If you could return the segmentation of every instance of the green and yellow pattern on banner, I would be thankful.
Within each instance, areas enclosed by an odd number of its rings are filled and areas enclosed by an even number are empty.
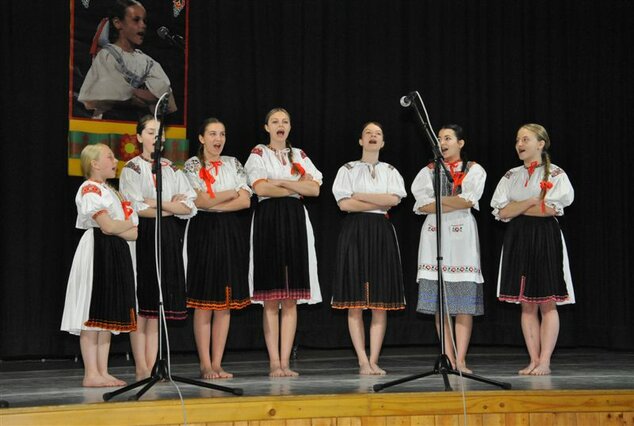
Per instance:
[[[72,176],[81,176],[80,161],[81,150],[88,144],[102,143],[109,146],[119,161],[117,177],[125,163],[129,160],[140,154],[140,145],[137,141],[136,134],[136,123],[130,122],[118,122],[84,119],[69,119],[68,151],[68,174]],[[171,126],[166,128],[163,155],[174,163],[177,167],[181,167],[189,156],[189,143],[186,137],[186,128],[182,126]]]

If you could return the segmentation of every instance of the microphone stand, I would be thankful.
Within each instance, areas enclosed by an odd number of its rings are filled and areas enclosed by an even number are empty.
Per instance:
[[[163,340],[163,333],[167,334],[165,323],[165,316],[163,304],[163,296],[160,283],[162,282],[161,228],[162,218],[162,172],[161,163],[162,137],[164,130],[164,122],[163,118],[167,112],[169,91],[158,100],[155,114],[155,118],[160,124],[156,139],[154,152],[152,170],[156,178],[156,233],[155,240],[157,269],[159,286],[158,317],[159,326],[158,330],[159,336],[159,355],[149,377],[126,386],[115,391],[104,393],[103,400],[108,401],[118,395],[141,386],[144,387],[134,395],[130,396],[129,400],[137,400],[159,381],[169,380],[226,392],[236,395],[242,395],[244,391],[240,388],[232,388],[173,375],[170,372],[170,364],[164,359]]]
[[[424,119],[420,109],[415,100],[410,100],[410,104],[407,104],[407,96],[401,104],[406,107],[413,104],[434,156],[434,186],[435,198],[437,266],[439,328],[439,335],[441,352],[436,359],[433,369],[422,373],[412,375],[385,383],[373,385],[373,390],[377,392],[389,387],[432,375],[442,374],[446,392],[452,390],[448,377],[449,374],[463,377],[497,386],[506,389],[511,389],[511,384],[482,377],[474,374],[461,372],[453,368],[446,353],[445,342],[445,290],[442,269],[443,265],[442,246],[442,223],[441,174],[439,170],[443,169],[449,182],[454,182],[444,163],[442,154],[437,139],[428,122]],[[418,98],[424,108],[424,104],[418,92],[413,92]]]

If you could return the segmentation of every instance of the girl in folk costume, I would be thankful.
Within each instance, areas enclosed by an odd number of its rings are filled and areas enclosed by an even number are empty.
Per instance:
[[[465,142],[462,128],[455,124],[442,126],[439,132],[439,139],[444,161],[453,180],[453,184],[447,180],[444,170],[441,170],[440,180],[442,211],[442,256],[444,260],[442,271],[445,284],[446,313],[455,316],[455,332],[451,327],[448,317],[444,317],[445,327],[445,352],[454,368],[467,373],[472,373],[466,366],[466,356],[472,331],[473,315],[483,315],[483,278],[481,273],[479,240],[476,221],[471,212],[471,208],[478,210],[486,179],[486,172],[479,164],[467,161],[463,150]],[[427,215],[422,226],[419,247],[417,280],[419,284],[419,293],[417,307],[418,312],[435,315],[437,332],[439,331],[437,250],[436,207],[434,184],[435,174],[433,161],[418,173],[411,187],[415,200],[414,213]],[[452,334],[455,338],[456,353],[452,340]]]
[[[251,190],[247,183],[246,171],[235,157],[221,155],[226,142],[225,125],[216,118],[208,118],[201,124],[199,131],[200,148],[198,155],[187,160],[184,170],[189,181],[197,194],[195,202],[198,212],[188,223],[185,241],[186,278],[188,287],[187,307],[194,308],[194,334],[200,362],[201,377],[206,379],[229,378],[233,375],[224,371],[221,364],[230,323],[230,309],[241,309],[250,304],[248,281],[249,254],[248,240],[234,212],[250,207]]]
[[[156,360],[158,348],[158,312],[159,292],[155,253],[156,197],[156,177],[154,173],[152,156],[160,125],[150,114],[140,119],[137,125],[137,140],[142,146],[142,153],[125,164],[120,177],[120,191],[129,199],[140,216],[139,229],[139,238],[136,244],[137,296],[139,318],[137,331],[131,334],[131,343],[136,366],[136,374],[138,380],[149,376]],[[165,315],[166,319],[179,320],[186,320],[185,285],[185,276],[182,253],[182,231],[176,217],[187,219],[196,214],[194,202],[196,195],[183,173],[175,170],[169,160],[161,158],[160,163],[162,175],[162,193],[161,246],[162,258],[161,285]]]
[[[290,369],[289,361],[296,329],[297,317],[297,303],[317,303],[322,300],[317,273],[317,265],[312,226],[301,199],[306,196],[318,197],[323,175],[302,150],[292,147],[287,139],[291,129],[290,114],[283,108],[274,108],[267,114],[264,127],[269,134],[269,145],[259,144],[252,151],[245,165],[250,185],[258,196],[258,204],[253,216],[251,228],[251,250],[249,274],[249,282],[252,300],[264,304],[263,320],[264,334],[270,361],[270,376],[298,376],[297,372]],[[281,326],[279,311],[281,306]]]
[[[135,0],[115,0],[109,12],[108,21],[103,29],[108,35],[108,41],[96,55],[79,92],[78,100],[89,110],[93,110],[93,118],[102,118],[103,114],[111,110],[132,110],[135,120],[138,116],[137,111],[146,114],[153,109],[159,97],[164,93],[171,92],[170,81],[159,63],[137,48],[143,43],[147,29],[146,20],[146,10],[140,2]],[[168,113],[176,110],[174,95],[170,93],[168,108]],[[130,118],[113,116],[118,119]],[[96,39],[100,39],[101,33],[96,36]]]
[[[123,201],[119,193],[107,184],[105,180],[115,178],[117,161],[109,147],[103,144],[87,145],[81,152],[81,169],[87,180],[80,186],[75,199],[78,213],[76,228],[85,230],[76,250],[69,278],[62,321],[61,330],[80,336],[80,347],[85,370],[82,385],[88,387],[123,386],[124,382],[108,374],[108,358],[111,335],[136,330],[136,321],[134,291],[134,271],[130,247],[127,242],[136,240],[138,218],[127,201]]]
[[[556,217],[563,215],[564,208],[573,203],[574,191],[567,175],[563,170],[550,162],[550,157],[547,151],[550,147],[550,140],[545,128],[538,124],[525,124],[518,130],[515,147],[522,165],[511,169],[500,180],[491,201],[494,217],[508,223],[503,244],[498,281],[498,298],[502,301],[522,304],[521,325],[530,360],[528,366],[518,372],[522,375],[550,375],[550,360],[559,334],[559,318],[556,305],[574,303],[575,299],[565,242]]]
[[[395,231],[387,216],[388,210],[397,205],[406,195],[403,178],[393,166],[379,161],[379,152],[384,145],[383,131],[380,123],[370,122],[364,125],[359,142],[362,148],[362,159],[347,163],[339,169],[332,190],[340,209],[347,213],[337,242],[336,269],[333,290],[332,307],[336,309],[348,309],[348,324],[351,337],[359,361],[359,373],[363,375],[386,375],[385,371],[379,367],[378,361],[387,325],[387,310],[404,310],[405,304],[401,260]],[[372,309],[372,319],[370,327],[370,357],[366,353],[363,309]]]

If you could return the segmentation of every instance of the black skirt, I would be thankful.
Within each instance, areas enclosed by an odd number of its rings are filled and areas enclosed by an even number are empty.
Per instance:
[[[94,245],[93,280],[89,317],[85,323],[86,327],[96,327],[112,331],[127,332],[136,330],[135,296],[134,291],[134,272],[130,248],[127,242],[120,237],[103,234],[99,228],[93,228]]]
[[[348,213],[344,219],[337,243],[336,264],[333,291],[332,307],[339,309],[354,308],[394,310],[404,309],[405,305],[403,280],[401,262],[398,244],[394,228],[385,215],[372,213]]]
[[[563,246],[560,228],[557,220],[553,217],[535,217],[520,215],[509,222],[504,239],[499,284],[499,299],[507,302],[543,303],[551,301],[562,302],[568,300],[569,296],[564,278],[563,257]]]
[[[161,288],[163,296],[163,305],[166,319],[179,320],[186,319],[187,315],[185,297],[185,276],[182,252],[182,229],[174,215],[161,218],[162,280]],[[158,285],[155,257],[155,218],[139,218],[138,239],[136,245],[137,275],[137,295],[139,315],[148,318],[157,318],[159,298]]]
[[[253,248],[253,300],[262,301],[268,300],[301,299],[310,299],[310,287],[308,253],[308,242],[305,212],[303,204],[299,199],[292,197],[282,197],[264,200],[259,202],[254,213],[252,228],[253,232],[252,240]]]
[[[223,213],[212,213],[199,210],[196,216],[190,219],[187,230],[187,307],[206,310],[240,309],[250,304],[248,281],[249,255],[248,237],[245,231],[240,225],[235,213],[231,212]]]

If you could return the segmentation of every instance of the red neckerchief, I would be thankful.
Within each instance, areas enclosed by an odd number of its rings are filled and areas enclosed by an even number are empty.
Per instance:
[[[199,177],[204,181],[207,188],[207,192],[211,198],[215,198],[215,194],[212,188],[212,184],[215,183],[215,179],[213,175],[205,167],[201,167],[200,171],[199,172]]]
[[[449,163],[445,162],[449,167],[451,176],[453,180],[452,195],[455,194],[456,188],[461,186],[464,179],[466,175],[466,173],[462,171],[456,171],[457,166],[460,162],[460,160]]]
[[[525,185],[523,186],[527,187],[529,181],[536,168],[540,165],[539,164],[537,161],[532,161],[528,167],[527,166],[528,177],[525,182]]]

